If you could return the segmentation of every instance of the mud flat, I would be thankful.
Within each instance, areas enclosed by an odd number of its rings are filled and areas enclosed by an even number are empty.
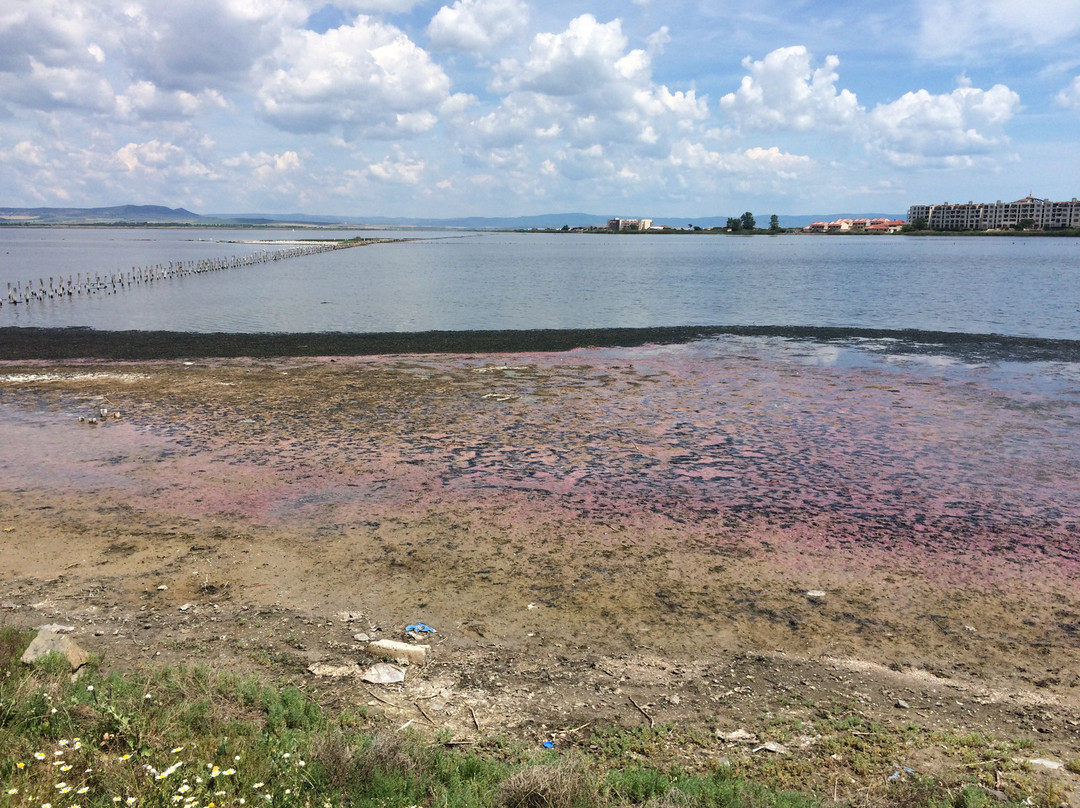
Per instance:
[[[690,767],[753,752],[727,736],[740,729],[762,742],[782,726],[790,755],[816,742],[791,729],[824,714],[940,731],[1032,739],[1032,754],[1067,762],[1080,748],[1080,383],[1070,363],[969,364],[915,356],[876,356],[846,363],[827,344],[729,336],[683,344],[530,353],[141,361],[11,361],[0,364],[0,621],[13,626],[62,621],[109,666],[202,663],[300,680],[338,700],[464,737],[486,732],[567,742],[595,728],[671,723],[700,731],[701,744],[670,751]],[[402,639],[405,625],[433,626],[431,660],[397,689],[379,691],[355,677],[315,678],[308,668],[369,663],[363,639]],[[911,763],[930,771],[944,763],[921,750]],[[1055,771],[1075,791],[1077,777]]]

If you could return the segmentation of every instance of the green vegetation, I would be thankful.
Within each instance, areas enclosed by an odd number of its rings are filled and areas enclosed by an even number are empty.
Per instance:
[[[553,749],[512,743],[500,737],[457,743],[443,730],[430,739],[367,715],[363,707],[323,709],[316,693],[198,668],[102,674],[93,663],[74,681],[64,660],[49,657],[28,668],[17,661],[32,635],[0,628],[0,808],[108,808],[132,806],[159,808],[224,808],[228,806],[440,806],[528,808],[605,808],[609,806],[813,806],[832,802],[940,806],[1000,805],[1003,798],[1036,805],[1057,805],[1062,796],[1050,788],[1035,788],[1025,767],[1012,761],[1019,747],[976,736],[926,735],[916,728],[884,729],[851,714],[835,718],[826,713],[813,723],[777,721],[769,731],[795,745],[798,737],[812,734],[820,740],[808,754],[745,754],[730,760],[719,755],[716,739],[669,726],[561,736]],[[961,759],[967,780],[919,774],[898,764],[914,747],[931,748]],[[692,773],[682,767],[695,756],[700,762]]]

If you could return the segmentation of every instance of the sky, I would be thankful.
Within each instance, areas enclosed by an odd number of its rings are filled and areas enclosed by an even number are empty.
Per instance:
[[[0,0],[0,206],[84,207],[156,203],[203,213],[257,212],[420,217],[513,216],[576,211],[623,217],[789,215],[837,212],[905,213],[911,204],[1019,199],[1029,194],[1062,201],[1080,196],[1080,2],[1073,0],[916,0],[894,3],[718,0],[343,0],[327,5],[321,0]]]

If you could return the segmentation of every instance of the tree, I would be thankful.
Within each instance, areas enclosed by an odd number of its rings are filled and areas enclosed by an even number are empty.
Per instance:
[[[780,232],[781,229],[779,223],[778,217],[775,213],[770,218],[769,232],[774,234]]]
[[[926,230],[928,223],[926,219],[922,217],[918,217],[912,223],[912,228],[917,231]]]
[[[747,211],[742,214],[740,221],[742,229],[750,231],[755,230],[756,224],[754,217],[751,212]]]
[[[738,232],[741,228],[741,223],[739,219],[731,217],[727,218],[727,229],[731,232]]]

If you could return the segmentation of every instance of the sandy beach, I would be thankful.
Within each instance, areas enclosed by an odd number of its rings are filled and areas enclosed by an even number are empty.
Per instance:
[[[1080,414],[1076,381],[1041,366],[1006,370],[929,366],[923,359],[830,366],[819,348],[730,339],[678,345],[527,353],[149,361],[11,361],[0,363],[0,620],[9,625],[68,624],[79,642],[112,666],[198,663],[301,681],[333,702],[366,704],[376,712],[465,738],[485,732],[564,742],[591,728],[669,723],[701,730],[702,745],[668,752],[691,768],[752,752],[727,737],[741,729],[757,739],[825,711],[850,712],[884,724],[1032,738],[1039,756],[1069,761],[1080,747]],[[369,661],[362,637],[402,639],[406,624],[431,625],[432,661],[391,692],[350,677],[315,677],[310,666],[351,666]],[[913,756],[912,766],[949,766],[924,749]],[[1048,769],[1075,793],[1080,777]]]

